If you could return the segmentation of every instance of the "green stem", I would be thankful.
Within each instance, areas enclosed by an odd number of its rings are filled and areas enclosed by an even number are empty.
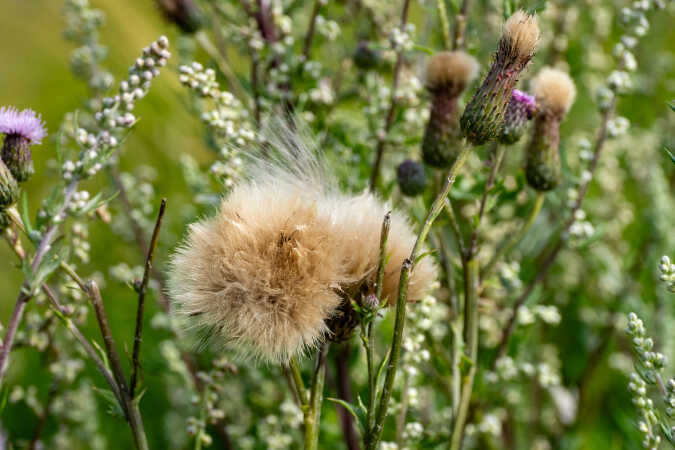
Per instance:
[[[478,259],[470,258],[465,263],[464,277],[465,293],[465,305],[463,337],[466,344],[465,351],[465,356],[468,358],[470,366],[462,378],[461,398],[455,418],[449,448],[452,450],[461,450],[463,433],[465,428],[476,370],[478,347],[478,324],[479,320],[478,307],[479,267]]]
[[[442,31],[444,40],[445,49],[452,49],[452,41],[450,35],[449,23],[446,9],[445,0],[437,0],[437,7],[441,24]]]
[[[326,370],[326,357],[329,344],[325,342],[321,347],[317,356],[317,361],[312,381],[309,402],[304,412],[305,435],[304,444],[305,450],[318,450],[318,441],[321,409],[323,398],[323,393]]]
[[[292,357],[289,362],[289,368],[294,382],[298,397],[303,408],[307,408],[308,401],[307,392],[304,384],[299,366],[296,358]]]
[[[434,201],[409,257],[403,261],[399,282],[395,316],[395,323],[392,341],[384,384],[374,424],[367,434],[365,443],[368,450],[376,450],[381,439],[390,399],[393,391],[393,387],[400,357],[406,313],[407,289],[410,275],[432,225],[442,210],[447,197],[459,171],[465,162],[471,149],[469,145],[464,145],[463,149],[448,173],[445,182],[441,191]]]
[[[481,279],[489,276],[497,262],[509,254],[518,244],[527,233],[534,222],[540,211],[544,200],[544,195],[542,192],[538,192],[530,214],[517,234],[511,236],[492,257],[487,264],[481,271]]]

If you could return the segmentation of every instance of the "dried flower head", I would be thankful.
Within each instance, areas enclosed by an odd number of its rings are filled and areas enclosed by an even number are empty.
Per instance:
[[[572,104],[575,94],[574,84],[568,75],[556,69],[544,68],[533,80],[532,85],[540,110],[535,119],[532,135],[526,151],[526,176],[528,183],[535,189],[541,191],[547,191],[555,188],[561,182],[561,165],[559,151],[559,132],[560,124]]]
[[[528,14],[521,9],[508,18],[504,26],[502,38],[500,42],[500,52],[513,57],[529,61],[534,55],[540,36],[540,31],[536,16]]]
[[[506,111],[505,117],[501,131],[498,137],[499,142],[506,145],[511,145],[518,141],[524,132],[528,121],[532,119],[537,111],[537,105],[535,101],[535,97],[528,94],[520,90],[514,89]]]
[[[206,330],[209,336],[244,355],[258,358],[268,362],[285,362],[292,356],[304,352],[332,334],[326,323],[348,312],[349,301],[370,293],[378,267],[380,229],[387,208],[370,193],[352,196],[339,193],[327,178],[312,151],[294,135],[287,132],[266,145],[267,156],[253,161],[247,173],[250,178],[237,184],[223,201],[216,215],[191,225],[186,239],[173,258],[169,277],[171,299],[191,326]],[[400,212],[393,212],[388,243],[389,258],[383,285],[383,294],[392,302],[396,297],[401,264],[411,251],[416,236],[405,218]],[[410,300],[420,300],[434,282],[437,271],[432,261],[426,257],[415,267],[408,293]]]
[[[569,75],[559,70],[547,67],[542,69],[532,81],[532,90],[541,108],[557,115],[563,115],[568,112],[574,100],[576,94],[576,90],[573,82]]]
[[[28,180],[34,171],[30,145],[41,144],[42,139],[47,135],[40,115],[29,109],[19,112],[15,107],[0,107],[0,132],[5,134],[4,142],[0,155],[16,180],[20,182]]]
[[[441,52],[431,57],[426,67],[426,85],[432,97],[431,109],[422,144],[422,157],[425,163],[433,167],[444,168],[453,164],[461,150],[462,133],[459,126],[458,107],[458,99],[469,83],[476,77],[478,69],[478,63],[473,57],[461,51]]]
[[[462,130],[469,141],[476,145],[480,145],[498,136],[512,92],[520,74],[530,62],[534,55],[540,34],[537,20],[535,16],[529,15],[523,11],[518,11],[506,21],[490,71],[481,86],[465,109],[460,121]]]
[[[462,92],[468,84],[476,78],[479,66],[478,63],[474,57],[462,51],[438,52],[430,58],[427,64],[425,80],[427,88],[431,91],[442,90],[448,90],[457,91],[455,96]]]

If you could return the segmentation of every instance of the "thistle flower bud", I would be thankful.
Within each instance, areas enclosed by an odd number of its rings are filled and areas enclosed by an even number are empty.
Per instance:
[[[467,106],[460,120],[461,128],[467,139],[475,145],[479,145],[497,137],[501,129],[505,113],[510,100],[512,91],[520,74],[531,60],[534,55],[540,34],[537,18],[522,11],[516,12],[506,21],[491,68],[483,83]]]
[[[409,159],[404,161],[398,166],[397,173],[397,180],[402,193],[408,196],[416,196],[422,193],[426,189],[428,182],[425,170],[424,165],[418,162]]]
[[[360,41],[354,53],[353,58],[354,63],[360,70],[370,70],[375,68],[380,64],[381,56],[377,50],[372,48],[369,43],[365,41]]]
[[[30,109],[19,112],[14,108],[1,107],[0,112],[0,132],[5,134],[4,142],[0,154],[2,160],[18,182],[27,181],[34,171],[30,145],[40,144],[46,133],[40,116]]]
[[[197,31],[201,28],[203,20],[202,13],[194,0],[156,0],[158,6],[168,21],[175,23],[184,33],[193,33]]]
[[[5,209],[15,203],[18,198],[18,190],[19,190],[17,182],[5,164],[0,160],[0,211]]]
[[[505,116],[501,131],[498,137],[499,142],[506,145],[511,145],[517,142],[524,133],[528,121],[533,118],[537,111],[537,107],[534,97],[514,88]]]
[[[461,149],[462,134],[459,126],[458,113],[458,101],[459,97],[466,87],[477,76],[478,64],[474,57],[460,51],[436,53],[428,62],[426,72],[426,86],[432,97],[431,110],[422,145],[422,156],[425,163],[431,166],[440,168],[449,167],[456,159]]]
[[[10,219],[4,210],[0,210],[0,233],[4,232],[8,227],[10,223]]]
[[[555,69],[543,68],[535,78],[532,83],[533,92],[540,108],[534,123],[533,132],[526,151],[526,177],[528,182],[535,190],[546,191],[553,189],[559,184],[561,177],[561,167],[559,151],[559,128],[561,122],[571,106],[575,95],[575,87],[570,77],[565,73]]]

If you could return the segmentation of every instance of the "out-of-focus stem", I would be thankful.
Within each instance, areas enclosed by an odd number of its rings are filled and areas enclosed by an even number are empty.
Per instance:
[[[374,162],[370,180],[370,191],[374,193],[378,181],[387,134],[392,126],[396,107],[396,94],[400,77],[400,73],[403,63],[403,48],[397,52],[397,57],[394,70],[389,107],[385,121],[384,128],[384,136],[378,137],[375,162]],[[404,0],[400,24],[400,31],[404,31],[407,23],[410,0]]]
[[[305,435],[304,446],[305,450],[317,450],[318,446],[319,430],[321,409],[323,400],[323,394],[326,370],[326,357],[329,344],[324,342],[319,350],[311,387],[309,401],[304,413]]]
[[[455,23],[453,48],[456,50],[460,49],[464,49],[466,44],[465,39],[467,19],[469,13],[470,5],[470,0],[463,0],[459,13],[455,17]]]
[[[450,35],[450,30],[446,7],[445,0],[437,0],[437,7],[441,24],[441,27],[444,40],[444,44],[446,49],[451,49],[453,44]]]
[[[454,450],[459,450],[462,444],[462,440],[468,412],[476,370],[478,347],[478,325],[479,319],[478,308],[479,264],[477,259],[471,258],[465,262],[464,278],[465,294],[464,329],[463,334],[465,345],[465,354],[471,365],[462,377],[460,402],[454,420],[449,449]]]
[[[532,208],[530,214],[517,234],[510,236],[507,240],[492,257],[486,265],[481,271],[481,280],[488,276],[489,276],[497,262],[509,254],[518,244],[527,233],[534,222],[540,211],[544,200],[544,193],[539,191],[538,191]]]

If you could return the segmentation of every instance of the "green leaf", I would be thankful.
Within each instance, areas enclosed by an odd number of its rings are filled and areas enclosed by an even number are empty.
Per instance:
[[[340,399],[329,397],[325,399],[340,405],[352,415],[358,424],[360,430],[362,434],[365,432],[365,428],[366,424],[363,416],[357,413],[356,408],[352,404]]]
[[[380,381],[384,372],[384,368],[386,365],[389,359],[390,355],[390,349],[385,356],[380,364],[376,373],[375,383],[376,387],[380,385]]]
[[[33,231],[33,227],[30,220],[28,208],[28,201],[27,196],[25,191],[23,191],[21,201],[21,218],[25,226],[26,234],[30,237]]]
[[[674,165],[675,163],[675,156],[668,148],[664,148],[665,151],[668,155],[673,163]]]
[[[43,282],[47,280],[56,269],[58,269],[62,261],[66,259],[69,251],[69,247],[60,243],[61,242],[57,241],[52,243],[51,247],[46,253],[39,265],[32,275],[30,284],[32,292],[35,292],[41,286]]]
[[[113,194],[106,198],[103,198],[103,194],[104,193],[100,192],[91,199],[87,203],[84,207],[78,210],[78,215],[85,215],[92,211],[93,211],[104,205],[108,203],[112,200],[117,196],[119,192],[115,191]]]
[[[124,413],[120,406],[116,396],[111,390],[98,388],[94,386],[93,388],[106,402],[108,406],[107,412],[113,416],[124,420]]]

